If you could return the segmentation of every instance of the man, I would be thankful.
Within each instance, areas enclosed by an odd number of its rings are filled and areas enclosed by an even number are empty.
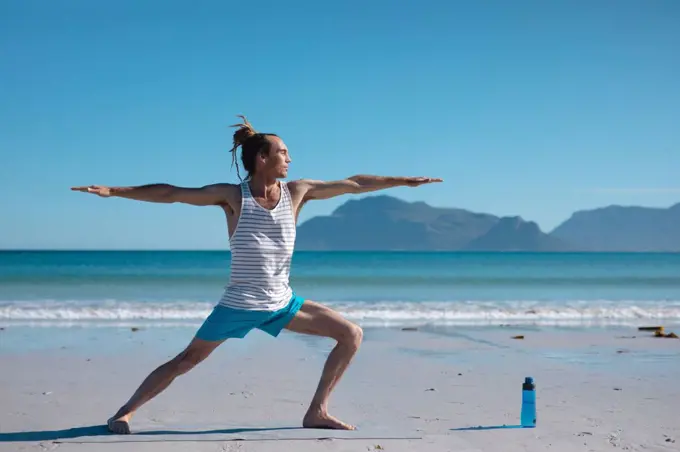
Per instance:
[[[103,186],[73,187],[72,190],[96,194],[102,197],[119,197],[157,203],[183,203],[199,206],[219,206],[225,212],[231,251],[231,270],[230,281],[220,301],[186,348],[174,358],[155,369],[142,383],[135,393],[107,422],[109,431],[120,434],[130,434],[129,420],[136,410],[168,387],[174,379],[192,369],[228,338],[242,338],[255,327],[275,337],[284,329],[299,333],[318,335],[334,339],[337,343],[327,358],[318,386],[302,423],[307,428],[355,429],[327,413],[329,396],[355,355],[362,341],[362,329],[326,306],[298,297],[289,285],[289,270],[295,242],[297,218],[303,205],[310,200],[326,199],[348,193],[362,193],[399,186],[414,186],[441,181],[441,179],[368,176],[363,175],[330,182],[303,179],[286,183],[278,180],[287,177],[290,155],[285,143],[275,134],[257,133],[243,116],[243,122],[234,134],[233,160],[236,164],[236,149],[242,146],[242,162],[249,175],[240,185],[224,183],[195,188],[184,188],[161,183],[134,187],[107,187]]]

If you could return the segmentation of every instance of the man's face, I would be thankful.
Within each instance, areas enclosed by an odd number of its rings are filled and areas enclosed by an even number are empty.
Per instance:
[[[257,171],[278,178],[283,178],[287,177],[289,163],[292,161],[285,143],[278,137],[269,136],[270,146],[269,154],[265,156],[260,157],[261,168]]]

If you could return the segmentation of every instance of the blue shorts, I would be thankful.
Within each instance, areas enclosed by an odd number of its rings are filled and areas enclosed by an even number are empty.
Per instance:
[[[288,325],[304,303],[304,299],[296,296],[294,292],[292,297],[288,304],[278,311],[265,311],[238,309],[217,305],[206,319],[196,334],[196,338],[208,341],[220,341],[230,338],[244,338],[252,329],[257,328],[275,337]]]

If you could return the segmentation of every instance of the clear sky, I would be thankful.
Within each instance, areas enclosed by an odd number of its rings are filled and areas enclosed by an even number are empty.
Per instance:
[[[680,2],[675,0],[527,1],[266,1],[63,1],[0,0],[0,248],[104,248],[225,249],[228,243],[223,213],[217,208],[151,204],[119,199],[106,199],[69,191],[70,185],[136,185],[158,182],[189,186],[238,180],[229,163],[235,114],[245,114],[259,131],[279,133],[292,151],[290,178],[336,179],[359,173],[444,177],[445,183],[427,187],[394,189],[384,192],[404,199],[503,215],[520,215],[549,231],[576,210],[614,204],[666,207],[680,200]],[[349,196],[307,205],[300,219],[329,213]]]

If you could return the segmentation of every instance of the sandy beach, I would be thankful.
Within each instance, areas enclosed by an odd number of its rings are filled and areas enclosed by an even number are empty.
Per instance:
[[[320,439],[328,432],[314,431],[308,439],[290,439],[297,431],[332,342],[328,340],[285,333],[276,340],[256,331],[242,341],[225,342],[211,357],[138,412],[131,425],[136,432],[159,431],[150,441],[135,442],[135,436],[121,437],[106,434],[101,426],[152,368],[174,355],[192,334],[194,326],[167,328],[70,328],[5,326],[1,333],[0,450],[112,451],[117,450],[152,451],[196,450],[201,451],[349,451],[374,450],[397,451],[582,451],[629,450],[662,451],[680,450],[680,424],[678,420],[680,340],[654,338],[633,328],[584,329],[523,327],[447,328],[406,331],[399,329],[367,329],[361,351],[333,395],[331,413],[358,426],[358,430],[341,438]],[[538,424],[535,429],[508,428],[519,424],[521,383],[528,374],[537,380]],[[225,430],[252,436],[240,441],[224,437]],[[523,340],[511,339],[521,333]],[[78,443],[89,439],[101,442]]]

